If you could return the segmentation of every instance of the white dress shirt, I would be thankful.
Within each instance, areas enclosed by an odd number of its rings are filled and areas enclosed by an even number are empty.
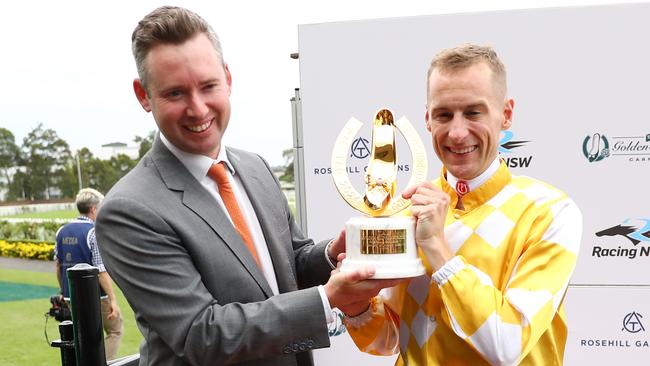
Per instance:
[[[498,169],[500,165],[500,157],[499,154],[486,170],[477,177],[473,179],[466,181],[469,187],[468,192],[474,190],[482,185],[486,181],[495,174]],[[452,174],[448,170],[446,178],[449,184],[454,189],[459,179]]]
[[[223,162],[227,169],[225,169],[236,199],[251,234],[253,242],[255,246],[264,276],[272,290],[274,295],[279,294],[278,285],[269,251],[258,219],[251,203],[234,168],[228,160],[224,145],[222,144],[216,160],[210,158],[206,156],[188,153],[177,148],[166,139],[163,134],[160,134],[161,141],[181,162],[198,182],[203,186],[219,205],[228,218],[232,221],[219,193],[217,184],[214,180],[207,176],[208,171],[213,164]]]

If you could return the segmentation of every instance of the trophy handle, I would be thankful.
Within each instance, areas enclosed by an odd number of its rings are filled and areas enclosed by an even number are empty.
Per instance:
[[[397,199],[392,200],[388,206],[382,210],[375,211],[370,208],[364,203],[363,198],[356,190],[351,183],[346,169],[347,165],[347,153],[356,135],[360,129],[363,123],[353,117],[344,125],[337,138],[333,149],[331,161],[332,175],[336,188],[343,198],[352,208],[365,214],[373,217],[394,215],[410,206],[410,200],[406,200],[399,195]],[[426,151],[422,142],[413,126],[405,117],[401,117],[395,124],[397,128],[404,137],[411,151],[412,158],[413,170],[407,186],[411,186],[423,182],[426,178],[428,164]]]
[[[401,117],[395,124],[398,129],[405,139],[411,152],[413,170],[407,186],[408,187],[424,182],[426,180],[427,176],[428,161],[426,151],[422,141],[414,127],[405,117]],[[392,215],[405,209],[411,204],[410,200],[406,200],[399,195],[398,199],[392,201],[387,210],[392,212],[388,215]]]
[[[353,208],[363,213],[367,213],[367,208],[361,196],[352,185],[346,170],[347,162],[347,153],[356,135],[362,126],[363,123],[353,117],[346,123],[336,139],[332,154],[331,161],[332,175],[336,188],[345,201]]]

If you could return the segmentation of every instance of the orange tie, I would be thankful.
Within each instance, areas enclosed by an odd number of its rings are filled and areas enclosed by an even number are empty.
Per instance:
[[[207,175],[216,182],[217,181],[219,193],[234,224],[235,228],[239,233],[259,267],[261,268],[261,266],[257,252],[248,227],[236,199],[231,185],[222,162],[211,165]]]

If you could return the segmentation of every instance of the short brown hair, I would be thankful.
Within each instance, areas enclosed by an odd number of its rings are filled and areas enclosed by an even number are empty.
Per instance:
[[[473,44],[464,44],[456,47],[442,50],[432,59],[427,75],[427,97],[429,93],[429,87],[430,77],[434,70],[437,69],[444,73],[451,73],[463,70],[469,67],[482,62],[486,64],[493,72],[492,78],[497,91],[501,96],[505,98],[507,92],[506,77],[506,70],[504,65],[493,48],[489,46],[481,46]]]
[[[141,84],[147,91],[148,77],[145,62],[146,57],[152,48],[160,44],[181,44],[200,33],[204,33],[209,38],[213,45],[223,64],[223,55],[219,38],[210,25],[201,17],[197,14],[189,10],[180,7],[164,6],[156,9],[144,17],[138,24],[132,34],[132,50],[135,60]]]

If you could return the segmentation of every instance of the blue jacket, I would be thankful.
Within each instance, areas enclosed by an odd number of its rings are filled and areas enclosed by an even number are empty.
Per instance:
[[[60,264],[61,277],[63,286],[63,294],[64,298],[69,298],[70,294],[67,275],[66,274],[67,269],[79,263],[86,263],[90,265],[94,265],[92,261],[92,254],[88,240],[90,231],[94,229],[95,225],[93,221],[86,217],[82,216],[66,224],[57,232],[56,239],[56,245],[57,259]],[[104,290],[100,287],[101,296],[105,296]]]

